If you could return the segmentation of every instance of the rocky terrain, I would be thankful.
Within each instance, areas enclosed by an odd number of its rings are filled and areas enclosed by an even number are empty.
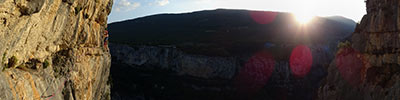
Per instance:
[[[0,100],[60,100],[64,99],[69,100],[93,100],[110,99],[110,83],[108,79],[111,62],[111,56],[107,49],[103,45],[103,33],[107,26],[107,17],[111,10],[113,0],[0,0],[0,63],[0,96]]]
[[[328,75],[324,80],[323,84],[319,89],[319,98],[323,100],[380,100],[389,100],[400,99],[400,58],[399,54],[400,42],[400,31],[399,33],[400,26],[399,9],[400,2],[397,0],[366,0],[367,13],[363,18],[360,24],[358,24],[351,38],[351,42],[337,52],[336,59],[331,64],[328,69]]]

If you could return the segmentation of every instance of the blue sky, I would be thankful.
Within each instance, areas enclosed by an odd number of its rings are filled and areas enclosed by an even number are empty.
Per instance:
[[[360,21],[363,15],[366,14],[364,0],[114,0],[114,2],[111,14],[109,16],[108,23],[126,20],[151,15],[163,13],[180,13],[197,11],[202,10],[208,10],[220,8],[233,9],[238,9],[259,10],[270,11],[289,12],[297,14],[309,15],[316,16],[343,16],[355,20],[356,22]]]

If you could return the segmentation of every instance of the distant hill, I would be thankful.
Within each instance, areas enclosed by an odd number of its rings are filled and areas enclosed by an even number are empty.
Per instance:
[[[356,22],[350,19],[346,18],[342,16],[332,16],[328,17],[325,17],[325,18],[339,22],[349,25],[355,25]]]
[[[176,14],[161,14],[138,18],[121,22],[117,22],[109,24],[110,42],[134,45],[174,45],[179,47],[177,48],[195,49],[196,51],[203,52],[198,48],[208,48],[207,52],[213,49],[225,49],[223,50],[229,53],[236,52],[240,52],[244,50],[258,49],[266,43],[279,44],[283,44],[287,45],[292,44],[318,44],[336,42],[349,36],[354,30],[356,23],[349,19],[342,17],[317,17],[313,19],[314,20],[306,25],[298,24],[292,14],[279,12],[240,10],[218,9],[214,10],[208,10],[188,13]]]
[[[345,31],[346,30],[353,30],[353,32],[356,26],[356,22],[348,18],[346,18],[342,16],[331,16],[329,17],[325,17],[325,18],[335,21],[339,22],[346,25],[343,26],[351,26],[349,27],[343,27]],[[348,35],[344,37],[350,37],[351,34],[346,34]]]

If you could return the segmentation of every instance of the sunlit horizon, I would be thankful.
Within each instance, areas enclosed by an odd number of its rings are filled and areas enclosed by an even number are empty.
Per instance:
[[[255,10],[281,12],[285,12],[292,13],[297,15],[301,14],[301,16],[318,16],[322,17],[335,16],[342,16],[353,20],[357,22],[361,20],[362,16],[366,13],[364,0],[267,0],[269,1],[263,0],[209,0],[114,0],[113,8],[108,20],[108,23],[122,21],[151,15],[167,13],[183,13],[206,10],[223,9],[236,9]],[[302,17],[302,19],[310,19],[307,17]]]

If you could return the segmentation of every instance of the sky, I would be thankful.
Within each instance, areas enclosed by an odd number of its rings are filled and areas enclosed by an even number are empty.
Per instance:
[[[304,15],[313,16],[319,16],[323,17],[328,16],[342,16],[353,20],[359,22],[366,13],[366,9],[364,0],[114,0],[114,2],[111,13],[109,16],[108,23],[116,22],[141,17],[157,14],[168,13],[183,13],[204,10],[209,10],[221,8],[230,9],[236,9],[259,10],[268,11],[287,12]]]

